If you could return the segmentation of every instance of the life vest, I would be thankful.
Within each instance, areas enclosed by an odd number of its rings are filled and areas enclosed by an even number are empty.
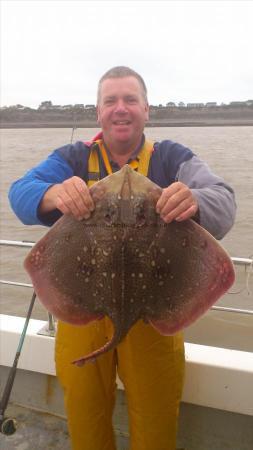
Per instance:
[[[88,162],[88,178],[87,183],[89,188],[91,186],[95,183],[100,179],[99,160],[99,153],[101,155],[107,171],[108,175],[112,174],[112,170],[105,147],[103,141],[101,137],[101,132],[100,134],[94,138],[96,139],[92,141],[91,146],[90,154]],[[133,159],[129,164],[132,168],[140,173],[145,176],[147,176],[148,172],[150,158],[154,148],[154,143],[146,139],[138,155],[138,159]]]

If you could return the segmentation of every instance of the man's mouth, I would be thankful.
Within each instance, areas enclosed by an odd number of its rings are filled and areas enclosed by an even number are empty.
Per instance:
[[[122,125],[120,126],[129,125],[131,122],[128,120],[116,120],[118,121],[113,121],[113,124],[116,125]]]

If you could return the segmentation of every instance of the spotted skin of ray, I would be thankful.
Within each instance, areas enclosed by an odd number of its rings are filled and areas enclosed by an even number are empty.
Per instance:
[[[110,340],[106,341],[103,347],[79,358],[75,363],[80,365],[115,347],[126,335],[130,329],[138,320],[142,320],[162,334],[169,335],[180,331],[198,318],[227,291],[234,281],[234,270],[230,259],[225,251],[211,235],[192,220],[181,222],[164,223],[156,212],[155,205],[162,191],[158,186],[126,165],[119,171],[98,182],[90,190],[96,208],[89,219],[78,221],[69,216],[63,216],[35,246],[25,260],[25,267],[31,277],[35,290],[44,306],[58,319],[78,326],[108,316],[114,325],[114,333]]]

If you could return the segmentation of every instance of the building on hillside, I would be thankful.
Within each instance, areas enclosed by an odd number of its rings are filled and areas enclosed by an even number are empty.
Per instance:
[[[204,103],[187,103],[187,108],[200,108],[205,106]]]
[[[229,106],[245,106],[246,104],[246,102],[244,101],[233,101],[229,103]]]
[[[84,104],[75,104],[73,107],[76,109],[84,109]]]
[[[87,104],[87,106],[86,104],[84,108],[87,109],[95,109],[95,105],[93,104]]]

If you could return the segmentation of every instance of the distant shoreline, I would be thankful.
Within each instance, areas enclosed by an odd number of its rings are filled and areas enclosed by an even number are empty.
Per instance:
[[[147,122],[146,127],[201,127],[224,126],[253,126],[253,105],[251,106],[239,106],[188,108],[150,107],[149,121]],[[14,108],[0,109],[0,128],[4,129],[21,128],[98,128],[96,113],[96,109],[77,109],[60,110],[56,109],[34,110],[27,108],[22,109]]]

